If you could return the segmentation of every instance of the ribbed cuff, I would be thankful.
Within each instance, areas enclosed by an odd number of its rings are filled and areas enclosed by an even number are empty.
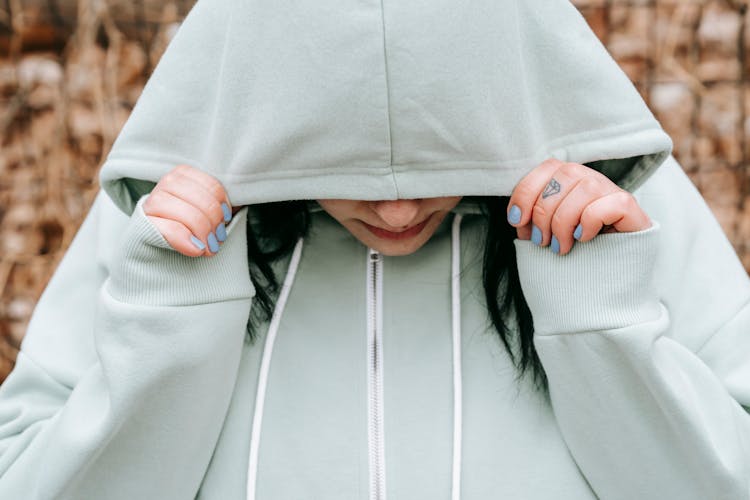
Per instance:
[[[653,268],[658,249],[659,229],[658,223],[654,221],[652,227],[641,232],[603,234],[586,243],[577,242],[571,252],[564,256],[555,255],[548,247],[538,247],[529,241],[515,240],[519,275],[523,291],[533,317],[535,332],[539,335],[559,334],[616,329],[657,319],[660,313],[657,295],[653,282]]]
[[[136,206],[124,236],[119,243],[121,247],[116,257],[110,277],[105,286],[110,295],[118,301],[137,304],[183,306],[253,297],[254,290],[249,274],[247,258],[246,225],[246,207],[239,211],[227,227],[227,238],[216,255],[209,257],[187,257],[173,250],[160,233],[144,214],[142,207],[145,195]]]

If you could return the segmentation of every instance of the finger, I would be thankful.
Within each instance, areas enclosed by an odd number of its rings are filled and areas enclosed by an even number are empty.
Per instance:
[[[173,170],[174,172],[194,180],[210,193],[213,198],[218,201],[222,209],[225,223],[230,221],[232,214],[232,205],[222,184],[214,177],[196,168],[185,165],[180,165]]]
[[[206,255],[206,245],[195,237],[187,227],[180,223],[174,220],[151,216],[148,216],[149,219],[173,249],[186,256],[195,257]]]
[[[650,219],[631,194],[623,190],[619,190],[595,201],[586,207],[581,216],[582,235],[579,241],[588,241],[592,239],[606,226],[612,226],[616,232],[634,232],[648,229],[652,224]]]
[[[554,173],[563,163],[556,159],[549,159],[539,165],[526,175],[515,187],[509,201],[507,215],[509,223],[515,227],[520,227],[525,226],[530,223],[532,216],[532,209],[540,193],[542,193],[545,187]]]
[[[556,242],[552,246],[553,250],[562,255],[567,254],[574,245],[576,229],[579,224],[583,212],[587,206],[602,197],[620,189],[610,181],[603,181],[599,176],[588,176],[579,180],[557,207],[552,217],[550,228]]]
[[[145,215],[149,216],[172,220],[186,226],[191,233],[204,243],[211,253],[216,253],[219,248],[212,221],[198,208],[175,196],[163,190],[154,190],[145,201],[143,207]]]
[[[592,170],[582,165],[566,163],[561,165],[554,173],[543,190],[538,196],[532,209],[532,241],[538,245],[545,246],[552,242],[553,233],[551,228],[553,216],[561,203],[583,178],[593,175]],[[555,239],[553,246],[557,251],[557,243]]]
[[[521,240],[530,240],[532,235],[532,229],[531,224],[526,224],[528,225],[517,228],[517,238]]]
[[[194,179],[186,176],[178,172],[174,172],[165,177],[159,184],[159,188],[175,196],[192,205],[202,211],[212,223],[213,230],[220,242],[224,241],[225,230],[224,211],[221,206],[221,202],[214,197],[201,183]]]

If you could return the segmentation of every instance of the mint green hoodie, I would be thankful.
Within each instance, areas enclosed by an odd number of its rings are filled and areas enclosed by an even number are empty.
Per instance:
[[[489,499],[746,499],[750,493],[750,283],[720,228],[669,152],[670,142],[635,91],[568,2],[554,0],[446,2],[311,2],[303,4],[200,0],[166,53],[102,170],[102,193],[40,301],[13,372],[0,389],[0,499],[288,499]],[[367,249],[321,210],[313,214],[310,235],[275,267],[284,283],[274,316],[251,344],[245,330],[255,291],[248,274],[245,209],[236,214],[221,252],[213,258],[190,259],[174,252],[145,217],[138,203],[163,174],[180,162],[200,167],[223,181],[235,206],[288,199],[384,199],[458,195],[507,195],[524,173],[549,156],[593,165],[636,194],[655,226],[639,233],[601,235],[562,258],[527,241],[516,241],[519,276],[535,323],[535,344],[549,380],[549,398],[518,375],[487,317],[481,282],[481,250],[487,222],[467,198],[421,250],[406,257],[385,257]]]

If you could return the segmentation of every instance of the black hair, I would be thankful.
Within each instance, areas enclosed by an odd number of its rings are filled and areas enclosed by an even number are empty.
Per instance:
[[[528,374],[537,388],[543,391],[547,391],[547,379],[533,343],[533,323],[531,314],[521,289],[517,268],[514,241],[517,232],[506,220],[508,197],[484,197],[475,199],[480,205],[487,219],[482,275],[489,319],[517,369],[518,379]],[[310,215],[307,201],[288,201],[254,205],[248,218],[247,244],[251,278],[256,290],[253,312],[248,323],[248,333],[252,341],[260,323],[271,319],[279,287],[279,282],[273,270],[272,263],[290,254],[299,238],[307,235],[310,224]]]

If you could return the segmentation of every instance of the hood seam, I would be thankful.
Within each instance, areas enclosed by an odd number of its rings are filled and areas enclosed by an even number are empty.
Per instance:
[[[528,70],[525,58],[523,56],[523,49],[517,52],[519,64],[521,71],[520,77],[523,82],[522,88],[524,101],[526,104],[526,109],[527,113],[525,118],[535,125],[528,128],[533,132],[532,143],[539,144],[538,140],[540,128],[537,120],[538,112],[528,112],[529,107],[537,110],[538,106],[534,99],[530,99],[529,93]],[[520,9],[518,4],[520,0],[515,0],[513,4],[516,22],[515,24],[517,41],[520,47],[526,47],[526,41],[520,23],[519,15]]]
[[[386,104],[386,117],[387,121],[389,158],[388,163],[391,173],[392,180],[397,200],[400,196],[398,186],[395,174],[393,171],[393,135],[391,121],[391,92],[389,80],[389,71],[386,34],[386,26],[384,0],[380,1],[381,14],[382,42],[384,70],[384,77]]]
[[[529,167],[520,163],[532,160],[546,150],[566,149],[571,146],[589,142],[626,138],[643,134],[649,132],[668,138],[656,120],[651,119],[615,125],[599,131],[599,133],[593,134],[589,131],[584,131],[556,138],[543,144],[543,147],[525,158],[516,158],[501,160],[495,159],[475,160],[471,161],[459,160],[452,162],[415,162],[399,164],[395,164],[391,161],[387,168],[393,170],[394,167],[410,167],[424,165],[430,165],[437,168],[440,164],[451,165],[445,168],[454,168],[455,163],[474,164],[492,164],[503,167],[519,163],[518,169]],[[170,158],[154,159],[150,155],[141,157],[131,153],[126,156],[109,155],[107,163],[116,163],[132,161],[142,162],[146,161],[154,164],[193,161],[198,167],[203,162],[198,162],[194,159],[180,158]],[[295,176],[301,173],[323,174],[334,168],[336,173],[344,171],[341,167],[333,166],[319,169],[301,168],[297,170],[284,170],[291,176]],[[228,178],[250,178],[254,175],[268,176],[269,171],[260,171],[253,174],[237,175],[230,172],[222,174]],[[662,151],[641,151],[640,155],[654,154]],[[372,171],[373,166],[362,166],[357,168]]]
[[[210,145],[213,144],[219,112],[219,105],[225,93],[220,91],[226,66],[227,50],[228,41],[234,24],[230,21],[227,25],[227,29],[224,32],[224,38],[222,47],[221,60],[217,77],[217,84],[215,88],[216,93],[212,113],[210,127],[207,140],[204,146],[204,151],[201,152],[204,159],[208,156],[206,149],[210,150]],[[228,18],[231,19],[234,8],[235,2],[231,1],[229,5],[228,14]]]

